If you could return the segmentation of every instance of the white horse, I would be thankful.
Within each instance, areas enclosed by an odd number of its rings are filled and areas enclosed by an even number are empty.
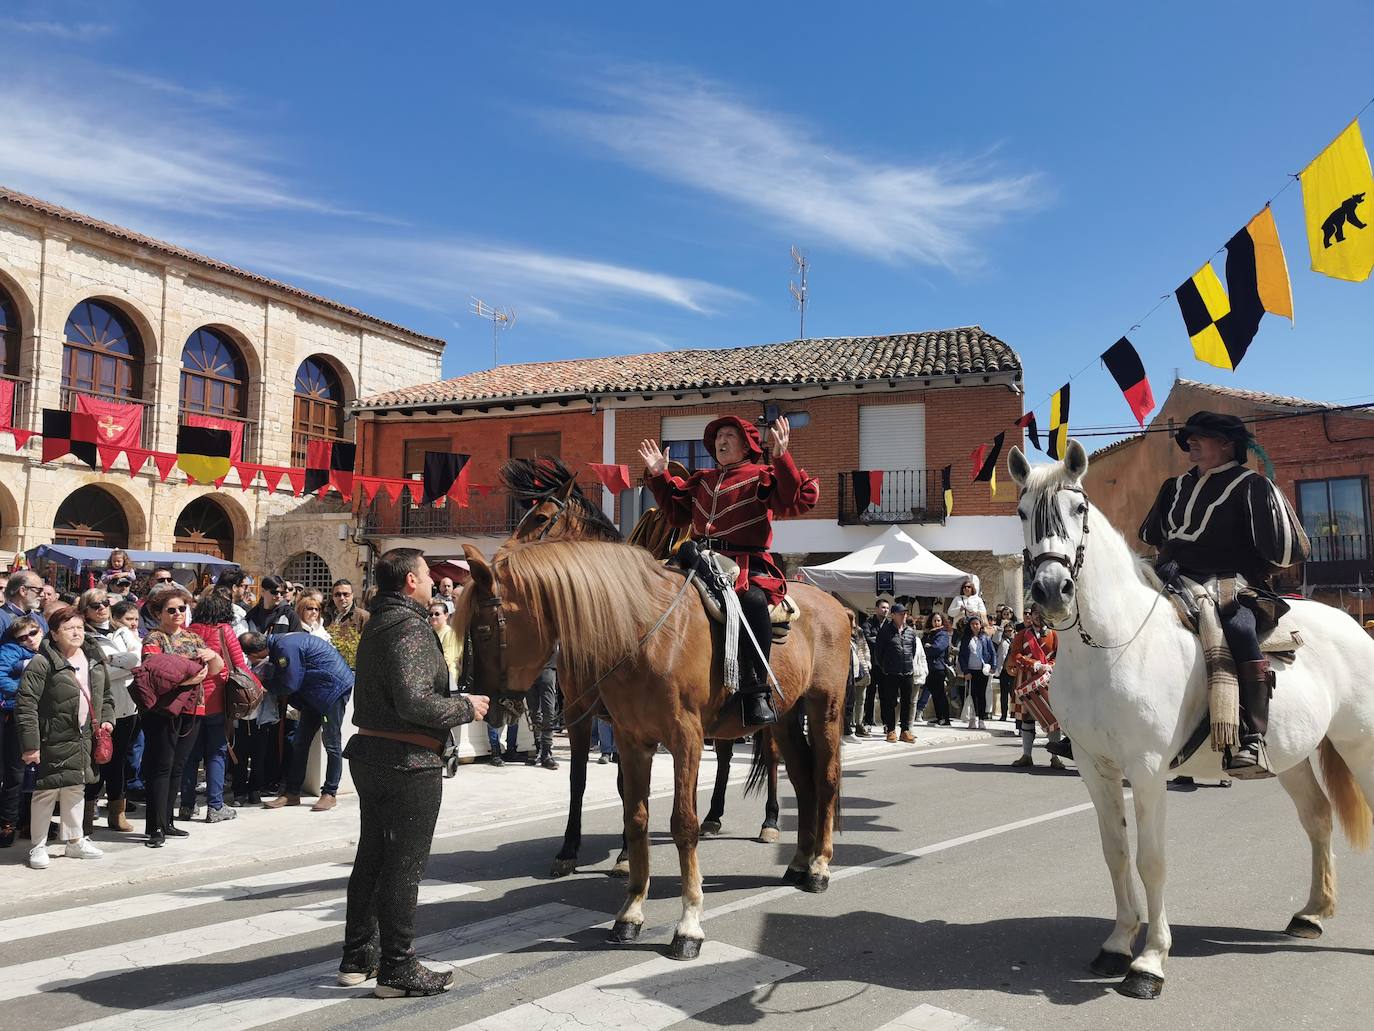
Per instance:
[[[1208,696],[1201,641],[1181,624],[1158,582],[1104,517],[1094,511],[1080,484],[1089,464],[1081,444],[1070,440],[1064,462],[1032,468],[1018,447],[1010,451],[1009,471],[1023,491],[1019,506],[1033,575],[1031,593],[1051,623],[1063,626],[1051,694],[1054,711],[1072,740],[1078,766],[1097,813],[1104,856],[1111,874],[1116,904],[1115,925],[1090,968],[1101,976],[1126,976],[1116,990],[1135,999],[1159,996],[1171,937],[1164,906],[1166,781],[1174,774],[1222,777],[1220,758],[1206,743],[1176,772],[1169,765],[1207,713]],[[1305,643],[1291,663],[1279,663],[1266,738],[1270,763],[1294,803],[1313,850],[1309,900],[1287,925],[1290,936],[1316,938],[1335,909],[1335,877],[1332,850],[1332,802],[1351,845],[1362,850],[1369,844],[1374,796],[1374,691],[1370,687],[1374,642],[1343,612],[1319,603],[1296,601],[1291,612]],[[1137,867],[1146,891],[1148,926],[1143,952],[1131,959],[1143,916],[1130,866],[1122,776],[1132,787],[1137,829]],[[1319,752],[1330,803],[1313,772],[1312,757]]]

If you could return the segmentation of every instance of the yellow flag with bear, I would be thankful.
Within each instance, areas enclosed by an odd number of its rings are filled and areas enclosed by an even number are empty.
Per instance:
[[[1374,266],[1374,178],[1359,124],[1356,119],[1300,174],[1313,270],[1336,278],[1358,282],[1368,279]]]

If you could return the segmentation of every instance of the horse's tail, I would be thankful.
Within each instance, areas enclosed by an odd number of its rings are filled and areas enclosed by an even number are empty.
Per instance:
[[[1362,852],[1369,848],[1374,817],[1369,804],[1344,759],[1336,749],[1329,738],[1323,738],[1319,750],[1323,778],[1344,834],[1352,848]]]
[[[753,743],[753,755],[744,790],[746,796],[755,794],[766,784],[772,764],[775,760],[775,747],[770,737],[771,731],[765,728],[755,732]]]

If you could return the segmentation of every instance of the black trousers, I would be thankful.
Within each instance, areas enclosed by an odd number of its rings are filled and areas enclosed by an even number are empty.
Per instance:
[[[429,858],[442,792],[441,767],[406,770],[350,759],[350,769],[360,805],[360,830],[353,870],[349,880],[342,969],[367,969],[380,953],[380,977],[385,978],[407,967],[415,959],[412,945],[419,884]]]
[[[879,687],[883,674],[875,669],[871,674],[870,683],[866,686],[863,709],[863,722],[865,726],[872,726],[875,721],[875,707],[879,691]]]
[[[0,714],[0,823],[18,826],[19,821],[21,793],[24,769],[21,759],[21,752],[14,710],[2,710]]]
[[[1236,663],[1259,661],[1263,658],[1258,642],[1256,617],[1254,611],[1244,605],[1237,605],[1233,612],[1221,617],[1221,627],[1226,641]]]
[[[553,728],[556,724],[558,691],[556,670],[546,669],[539,674],[528,692],[528,709],[535,740],[535,755],[541,758],[552,753]]]
[[[983,721],[988,717],[986,694],[989,677],[980,671],[970,673],[970,679],[968,683],[968,689],[972,696],[974,711],[976,718]]]
[[[124,798],[127,776],[127,758],[131,742],[137,730],[139,717],[135,714],[117,719],[112,733],[113,752],[111,761],[98,768],[99,780],[93,784],[86,784],[85,799],[89,801],[97,800],[104,789],[110,801],[119,801]]]
[[[171,785],[180,785],[181,777],[187,758],[196,740],[197,718],[193,716],[173,717],[165,713],[154,711],[140,717],[145,741],[143,772],[146,793],[145,830],[150,835],[159,830],[164,832],[172,824],[176,794]]]
[[[1015,676],[1005,672],[999,675],[999,698],[1000,718],[1006,719],[1011,710],[1011,699],[1015,683]]]
[[[762,659],[742,629],[739,644],[739,656],[741,676],[740,691],[744,693],[764,693],[770,690],[764,663],[771,653],[772,630],[767,596],[761,588],[751,585],[746,591],[738,593],[743,617],[748,624],[763,653]]]
[[[928,672],[925,688],[930,692],[935,708],[937,720],[945,722],[950,719],[949,699],[946,690],[947,671],[933,669]]]
[[[903,731],[909,731],[911,727],[913,694],[913,678],[911,674],[885,674],[881,676],[880,691],[883,721],[886,732],[892,732],[896,729],[900,712],[900,726]]]
[[[240,720],[236,723],[232,744],[232,791],[235,796],[246,797],[253,792],[264,793],[267,786],[266,771],[269,749],[275,750],[276,740],[276,724],[260,725],[251,720]]]

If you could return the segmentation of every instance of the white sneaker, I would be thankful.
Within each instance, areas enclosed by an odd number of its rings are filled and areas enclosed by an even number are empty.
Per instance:
[[[977,730],[985,730],[986,728],[984,720],[980,719],[977,722]]]
[[[103,851],[94,846],[88,838],[84,837],[76,841],[67,843],[64,856],[68,858],[89,859],[101,859],[104,855]]]
[[[50,859],[45,842],[32,848],[28,857],[28,865],[33,869],[46,869],[49,865]]]
[[[970,719],[967,725],[967,729],[977,729],[977,721],[974,719]]]

